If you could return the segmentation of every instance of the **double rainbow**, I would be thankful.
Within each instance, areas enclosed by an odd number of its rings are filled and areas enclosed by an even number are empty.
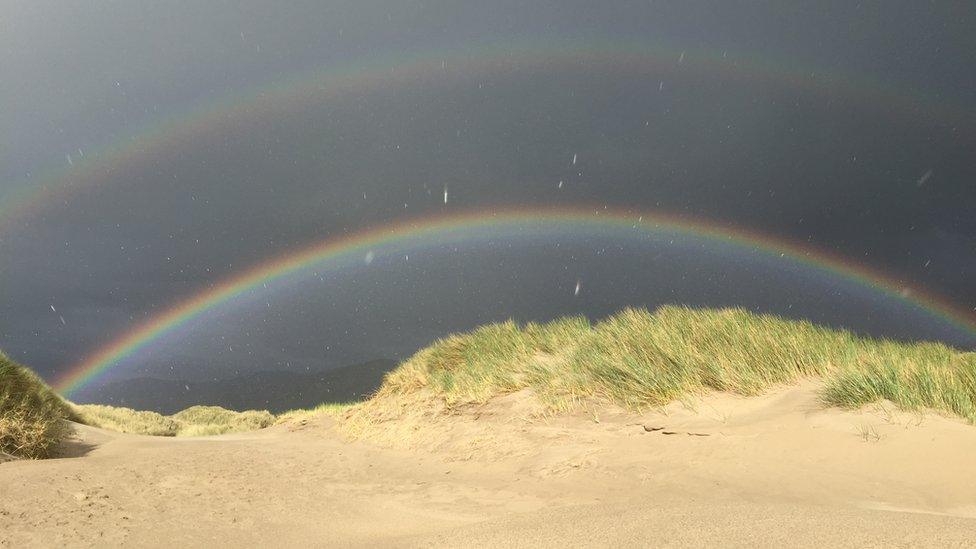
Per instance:
[[[274,82],[200,104],[171,116],[152,120],[133,133],[85,153],[85,157],[28,178],[0,194],[0,238],[8,230],[40,220],[45,206],[69,204],[72,195],[119,179],[128,169],[137,169],[164,152],[219,132],[242,120],[259,120],[298,111],[308,106],[372,90],[424,85],[442,81],[456,84],[535,73],[599,69],[625,75],[642,74],[665,80],[686,75],[710,79],[764,84],[863,106],[909,122],[956,127],[973,124],[972,112],[911,90],[857,75],[797,66],[792,62],[742,52],[694,51],[642,42],[530,42],[522,41],[478,45],[462,49],[438,49],[360,60],[344,67],[313,67]],[[338,268],[369,249],[396,243],[431,242],[475,234],[479,228],[506,227],[535,231],[589,230],[621,235],[623,231],[659,232],[720,242],[736,248],[771,254],[855,281],[901,301],[907,301],[975,335],[972,313],[913,287],[908,295],[904,284],[840,257],[768,236],[688,218],[658,214],[644,214],[643,223],[634,225],[640,214],[626,211],[593,211],[577,208],[555,209],[518,209],[495,212],[477,211],[398,223],[332,239],[273,259],[226,280],[135,327],[69,370],[55,385],[60,390],[69,394],[156,340],[203,313],[241,296],[258,286],[315,265]]]

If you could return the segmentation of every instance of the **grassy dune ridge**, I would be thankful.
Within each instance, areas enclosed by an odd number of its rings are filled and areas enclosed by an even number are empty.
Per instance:
[[[934,410],[976,423],[976,354],[929,342],[907,343],[858,337],[846,331],[735,309],[696,309],[669,305],[653,312],[631,307],[594,324],[582,317],[561,318],[547,323],[497,323],[440,339],[390,371],[373,397],[361,403],[327,404],[308,410],[296,410],[275,416],[266,411],[235,412],[214,406],[194,406],[171,416],[103,405],[74,405],[63,400],[29,370],[0,355],[0,453],[32,458],[46,457],[67,432],[64,418],[120,432],[167,436],[210,435],[252,430],[317,415],[334,416],[351,435],[386,421],[455,412],[463,407],[482,404],[494,397],[530,388],[551,414],[579,408],[596,399],[636,411],[689,399],[711,390],[746,395],[761,394],[776,385],[813,377],[823,379],[822,400],[825,405],[855,408],[885,399],[906,410]]]
[[[745,395],[757,395],[776,385],[814,376],[824,379],[823,404],[853,408],[886,399],[907,410],[930,409],[959,416],[976,424],[976,353],[963,352],[935,342],[904,343],[866,338],[806,322],[753,313],[740,309],[696,309],[667,305],[653,312],[629,308],[594,324],[581,317],[521,325],[511,321],[484,326],[467,333],[451,335],[422,350],[387,375],[376,396],[345,414],[352,422],[369,423],[395,417],[414,405],[408,397],[413,395],[436,400],[446,408],[482,403],[494,396],[530,388],[551,411],[566,411],[594,398],[609,401],[635,411],[689,398],[711,389]]]
[[[97,427],[125,433],[159,436],[200,436],[215,435],[260,429],[274,424],[276,417],[269,412],[250,410],[242,412],[233,411],[216,406],[194,406],[170,416],[166,416],[150,411],[139,411],[121,407],[101,405],[73,405],[80,422]]]

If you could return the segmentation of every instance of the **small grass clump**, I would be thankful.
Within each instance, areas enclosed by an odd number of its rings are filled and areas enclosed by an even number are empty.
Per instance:
[[[69,432],[64,420],[75,418],[67,403],[49,388],[41,379],[28,369],[12,361],[0,352],[0,453],[16,457],[33,459],[49,457],[57,446]]]
[[[268,411],[253,411],[237,412],[214,406],[194,406],[171,416],[164,416],[158,413],[149,411],[138,411],[127,408],[102,405],[73,405],[81,422],[93,426],[119,432],[155,436],[202,436],[254,430],[272,425],[276,418]]]
[[[565,410],[595,397],[635,410],[658,406],[710,390],[755,396],[775,385],[816,376],[825,380],[822,395],[825,404],[853,408],[886,399],[905,409],[935,409],[976,422],[976,356],[936,343],[902,343],[858,337],[848,332],[738,309],[696,309],[668,305],[655,311],[628,308],[592,326],[585,318],[566,318],[547,323],[521,326],[512,321],[484,326],[467,333],[448,336],[414,355],[387,376],[373,400],[365,403],[359,413],[380,412],[379,402],[418,393],[441,400],[447,407],[483,403],[495,396],[529,388],[552,410]]]
[[[323,403],[313,408],[305,409],[298,409],[287,411],[277,415],[275,419],[275,424],[297,422],[319,416],[325,416],[335,418],[339,418],[344,416],[346,412],[350,410],[358,404],[358,402],[345,402],[343,403]]]

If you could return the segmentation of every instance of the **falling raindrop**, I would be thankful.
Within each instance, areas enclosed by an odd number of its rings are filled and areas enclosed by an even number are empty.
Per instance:
[[[917,181],[917,186],[920,187],[924,185],[931,177],[933,175],[933,171],[929,168]]]

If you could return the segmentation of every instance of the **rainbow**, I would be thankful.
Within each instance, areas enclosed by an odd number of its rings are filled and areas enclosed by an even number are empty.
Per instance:
[[[628,235],[682,237],[715,243],[735,249],[761,253],[809,267],[867,287],[940,318],[966,333],[976,336],[976,318],[970,313],[941,298],[854,263],[845,258],[800,244],[742,229],[674,215],[617,210],[570,208],[538,208],[495,211],[472,211],[431,218],[401,221],[352,234],[327,239],[320,243],[282,255],[225,280],[155,316],[117,338],[76,365],[54,383],[56,390],[68,395],[94,380],[102,373],[132,357],[143,348],[202,314],[250,293],[272,282],[314,267],[322,271],[361,263],[366,254],[386,247],[460,243],[500,230],[505,234],[554,235],[584,231],[588,234],[624,237]]]
[[[570,42],[545,44],[517,43],[503,45],[492,43],[461,49],[441,49],[365,59],[344,67],[315,67],[294,73],[289,77],[194,106],[178,114],[154,119],[127,136],[89,151],[68,163],[59,156],[58,168],[27,176],[23,181],[2,186],[10,190],[0,195],[0,238],[7,229],[26,226],[38,219],[47,205],[69,205],[71,196],[108,182],[126,178],[120,176],[147,164],[168,150],[176,150],[208,134],[218,133],[243,120],[266,119],[326,101],[367,91],[441,82],[467,83],[543,71],[601,70],[668,77],[689,75],[713,79],[770,84],[828,98],[837,98],[922,123],[934,123],[954,127],[973,122],[970,110],[952,106],[940,98],[931,98],[911,90],[856,75],[797,67],[790,61],[733,52],[683,50],[637,42]]]

